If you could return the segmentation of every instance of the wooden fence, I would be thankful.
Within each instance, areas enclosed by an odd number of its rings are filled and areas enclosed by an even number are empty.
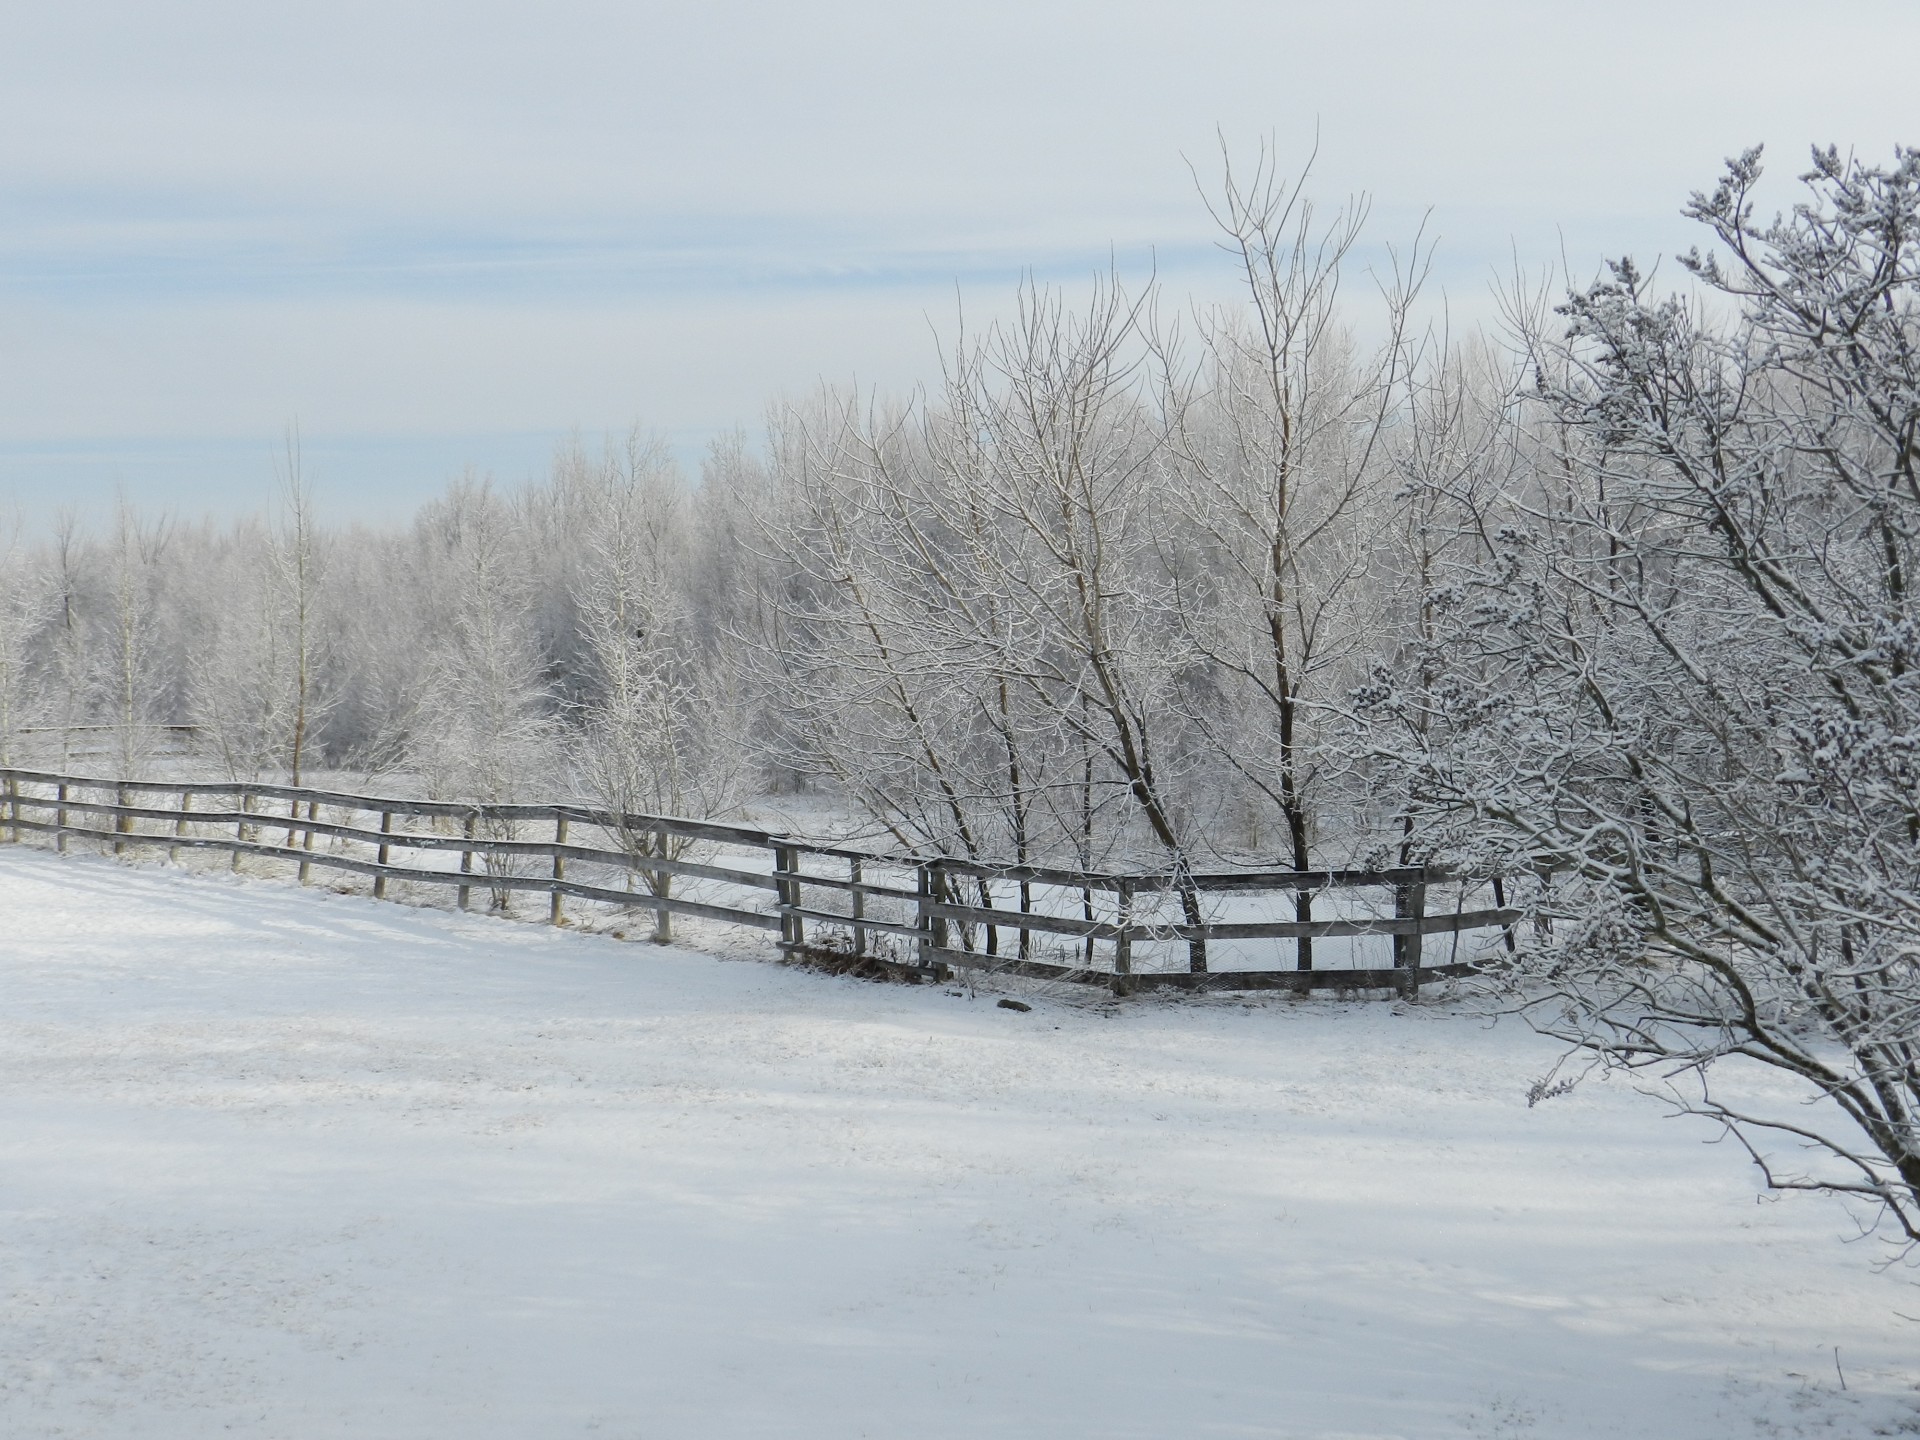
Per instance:
[[[1117,995],[1142,990],[1379,989],[1414,995],[1424,979],[1468,974],[1475,966],[1458,956],[1461,935],[1489,931],[1509,947],[1519,912],[1505,907],[1501,883],[1418,868],[1377,871],[1256,871],[1192,875],[1184,881],[1225,912],[1276,896],[1291,910],[1303,890],[1346,914],[1321,920],[1209,919],[1197,926],[1177,920],[1170,877],[977,864],[958,859],[886,855],[737,826],[651,815],[620,815],[580,805],[481,805],[383,798],[245,782],[126,781],[0,768],[0,830],[16,842],[39,837],[64,852],[76,839],[111,852],[217,852],[291,867],[304,884],[316,868],[367,877],[374,898],[396,898],[413,887],[451,888],[462,910],[479,890],[495,910],[508,910],[522,891],[544,896],[550,923],[567,924],[567,900],[653,916],[655,939],[668,939],[675,915],[771,932],[785,954],[862,964],[912,979],[948,979],[958,971],[989,971],[1111,987]],[[1248,945],[1291,942],[1294,964],[1279,968],[1170,968],[1153,962],[1198,936],[1211,954],[1245,960]],[[1390,936],[1392,964],[1316,965],[1312,941]],[[1451,936],[1452,957],[1439,962],[1425,941]],[[1433,902],[1450,888],[1451,909]]]

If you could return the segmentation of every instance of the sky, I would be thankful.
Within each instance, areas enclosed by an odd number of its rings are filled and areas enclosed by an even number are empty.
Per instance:
[[[1243,160],[1266,141],[1287,169],[1316,154],[1309,190],[1327,207],[1364,193],[1372,207],[1363,266],[1425,229],[1439,244],[1427,300],[1465,324],[1488,315],[1495,278],[1560,265],[1584,279],[1609,255],[1668,256],[1696,241],[1679,210],[1733,152],[1764,142],[1782,203],[1814,142],[1886,161],[1896,143],[1920,144],[1911,57],[1920,53],[1920,6],[1905,0],[1436,3],[1431,0],[944,3],[496,3],[19,0],[0,9],[0,501],[37,525],[60,506],[101,513],[121,494],[143,507],[226,517],[264,504],[287,426],[297,423],[323,511],[338,519],[394,520],[467,469],[513,484],[541,473],[559,439],[645,427],[667,438],[691,470],[708,441],[825,382],[901,391],[937,375],[943,339],[1003,312],[1023,276],[1071,288],[1112,264],[1134,284],[1155,276],[1172,304],[1224,299],[1230,283],[1196,187],[1217,179],[1221,139]]]

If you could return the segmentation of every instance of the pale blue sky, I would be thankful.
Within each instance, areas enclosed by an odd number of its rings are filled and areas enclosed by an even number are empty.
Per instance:
[[[1242,149],[1271,134],[1285,159],[1302,158],[1320,129],[1319,193],[1371,192],[1376,240],[1404,238],[1431,207],[1444,287],[1456,314],[1479,314],[1493,273],[1566,255],[1578,271],[1627,248],[1649,256],[1690,243],[1677,209],[1731,151],[1764,140],[1783,180],[1818,140],[1879,157],[1920,138],[1912,57],[1920,52],[1920,7],[1910,3],[1373,3],[668,4],[69,2],[0,16],[0,493],[37,517],[59,502],[101,505],[117,483],[141,503],[226,513],[265,494],[280,430],[297,416],[330,511],[397,514],[469,464],[512,482],[538,470],[558,434],[650,424],[686,450],[824,378],[901,388],[932,373],[959,295],[978,317],[1002,305],[1024,269],[1071,284],[1117,256],[1124,272],[1144,277],[1151,255],[1176,298],[1223,290],[1183,157],[1210,165],[1218,126]]]

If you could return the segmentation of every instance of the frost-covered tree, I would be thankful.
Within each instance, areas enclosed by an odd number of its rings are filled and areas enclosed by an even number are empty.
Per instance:
[[[203,642],[192,649],[190,714],[199,750],[214,760],[231,779],[258,780],[277,771],[288,753],[289,717],[284,679],[287,642],[280,605],[265,562],[270,545],[258,525],[240,524],[207,561],[201,578],[215,593]]]
[[[1124,835],[1137,829],[1164,868],[1189,925],[1204,919],[1193,876],[1203,848],[1183,781],[1192,769],[1195,749],[1177,697],[1192,661],[1174,619],[1173,588],[1165,569],[1155,501],[1179,478],[1171,469],[1164,419],[1143,397],[1139,355],[1151,347],[1151,294],[1131,298],[1110,281],[1097,287],[1084,309],[1074,310],[1059,295],[1027,290],[1013,319],[959,350],[945,380],[945,411],[931,427],[936,464],[950,477],[941,529],[965,540],[969,571],[960,580],[996,603],[994,613],[971,624],[974,640],[1002,669],[1032,721],[1093,761]],[[1190,967],[1205,971],[1205,940],[1189,940]]]
[[[1920,633],[1912,585],[1920,550],[1920,152],[1902,149],[1887,169],[1816,152],[1801,204],[1767,223],[1754,217],[1759,151],[1745,154],[1687,208],[1716,244],[1684,259],[1708,303],[1661,295],[1630,261],[1565,302],[1561,327],[1529,326],[1533,386],[1528,483],[1494,503],[1468,496],[1477,562],[1451,568],[1429,594],[1437,618],[1423,678],[1383,673],[1370,699],[1400,727],[1398,745],[1433,850],[1468,862],[1551,871],[1538,913],[1553,929],[1522,947],[1518,968],[1538,1024],[1660,1084],[1686,1109],[1723,1121],[1777,1187],[1831,1190],[1877,1202],[1907,1240],[1920,1239]],[[1799,1109],[1740,1098],[1744,1065],[1790,1075],[1813,1104]]]
[[[215,758],[230,778],[255,780],[270,774],[301,785],[335,699],[326,686],[328,626],[323,604],[324,571],[332,546],[315,518],[311,485],[304,474],[298,434],[290,430],[278,478],[275,512],[266,524],[242,521],[218,544],[201,547],[203,617],[184,643],[191,677],[190,709],[200,749]]]
[[[429,579],[433,607],[421,617],[429,652],[421,682],[425,714],[412,735],[412,757],[435,797],[503,803],[531,798],[552,784],[555,770],[554,732],[546,685],[529,615],[530,576],[517,544],[512,508],[484,482],[457,483],[416,521],[417,555]]]
[[[942,612],[952,588],[943,561],[927,564],[929,467],[907,410],[864,405],[854,397],[827,393],[809,407],[790,407],[775,420],[772,450],[775,497],[758,515],[764,549],[788,563],[769,574],[759,621],[749,631],[767,673],[761,687],[781,710],[773,732],[785,764],[830,783],[896,843],[916,853],[990,860],[999,837],[993,828],[993,789],[982,775],[967,691],[971,667],[947,642],[955,627]]]
[[[102,613],[95,615],[92,682],[95,710],[107,738],[107,763],[115,779],[140,779],[151,765],[159,740],[158,728],[176,710],[179,699],[180,668],[168,642],[178,635],[168,625],[169,548],[175,528],[170,518],[143,518],[123,496],[116,506],[112,534],[107,550],[108,586]]]
[[[579,643],[590,663],[571,747],[572,773],[581,795],[617,817],[613,837],[636,863],[653,895],[671,897],[674,873],[645,862],[682,860],[698,843],[646,825],[640,816],[664,815],[705,820],[729,814],[745,800],[753,779],[737,697],[729,689],[730,666],[701,643],[689,597],[694,554],[690,499],[683,478],[662,445],[633,436],[624,448],[611,448],[596,471],[581,477],[572,603]],[[659,910],[655,939],[672,940],[670,912]]]
[[[1191,649],[1177,632],[1154,500],[1172,482],[1163,423],[1143,397],[1144,300],[1104,283],[1080,311],[1056,295],[1028,289],[1014,318],[959,346],[937,397],[897,409],[829,396],[809,413],[791,412],[775,456],[786,488],[770,543],[799,565],[765,646],[787,677],[798,733],[809,753],[867,812],[913,849],[991,865],[1040,858],[1163,864],[1191,920],[1201,915],[1192,877],[1201,847],[1183,785],[1195,755],[1176,693],[1191,669]],[[1205,968],[1204,942],[1193,943],[1192,964]]]
[[[512,508],[484,482],[469,481],[455,485],[416,520],[416,557],[426,576],[433,605],[422,614],[428,640],[417,719],[409,738],[409,757],[431,797],[491,804],[538,802],[556,793],[561,771],[557,733],[529,610],[532,585]],[[482,820],[480,832],[498,840],[520,838],[512,820]],[[487,864],[494,873],[519,873],[514,857],[488,856]],[[495,908],[510,908],[511,890],[495,888]]]
[[[34,638],[44,629],[51,607],[46,585],[28,558],[17,518],[0,521],[0,767],[21,767],[29,761],[31,736],[44,714],[41,692],[32,670]],[[11,780],[5,788],[9,796],[16,791]]]

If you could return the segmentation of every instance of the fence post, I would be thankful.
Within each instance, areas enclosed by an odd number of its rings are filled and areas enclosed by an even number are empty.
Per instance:
[[[866,927],[861,923],[865,915],[865,893],[862,887],[863,877],[863,862],[858,856],[850,859],[850,907],[852,922],[852,939],[853,951],[856,956],[865,955],[867,940]]]
[[[175,821],[174,834],[176,838],[182,837],[186,834],[187,816],[191,810],[192,791],[184,786],[180,792],[179,812]],[[170,863],[178,863],[178,845],[169,847],[168,858]]]
[[[1405,971],[1401,984],[1402,994],[1409,999],[1417,999],[1420,987],[1420,973],[1424,936],[1421,927],[1424,923],[1426,890],[1425,874],[1422,870],[1419,880],[1403,881],[1396,885],[1396,916],[1413,921],[1413,928],[1406,933],[1396,935],[1396,961]]]
[[[374,877],[373,898],[380,900],[385,899],[387,878],[382,872]],[[390,846],[384,839],[378,847],[376,856],[377,864],[384,868],[389,862]],[[381,832],[383,836],[392,834],[393,811],[384,809],[381,813]]]
[[[557,927],[563,924],[563,899],[559,884],[565,880],[565,859],[556,848],[552,864],[552,878],[555,883],[550,895],[549,923]],[[566,845],[568,833],[568,821],[564,813],[557,813],[555,823],[555,845]]]
[[[1092,887],[1082,884],[1081,894],[1083,918],[1090,924],[1096,919]],[[1095,951],[1096,941],[1090,933],[1082,941],[1085,967],[1090,970],[1095,967]]]
[[[235,872],[240,872],[242,853],[238,847],[247,843],[245,816],[250,812],[251,795],[243,790],[239,798],[239,808],[235,823],[236,827],[236,848],[232,851],[231,869]]]
[[[917,957],[919,965],[928,969],[933,963],[931,952],[933,919],[929,910],[929,902],[932,897],[932,879],[929,865],[924,862],[916,863],[915,872],[917,901],[916,906],[916,926],[920,933],[917,943]]]
[[[468,910],[470,903],[471,885],[463,884],[458,887],[457,903],[460,910]],[[470,812],[465,819],[464,828],[464,837],[470,841],[476,833],[477,812]],[[472,874],[473,851],[469,849],[461,852],[460,871],[463,875]]]
[[[308,823],[304,829],[302,847],[304,853],[312,852],[314,839],[313,822],[318,819],[318,802],[310,799],[306,805],[306,816]],[[304,885],[309,883],[310,863],[303,857],[298,870],[298,881]],[[299,803],[295,801],[296,809]]]
[[[20,809],[19,783],[18,778],[10,774],[7,778],[7,793],[9,798],[12,825],[11,832],[12,843],[20,844]]]
[[[932,897],[937,904],[951,904],[951,889],[946,871],[939,860],[935,860],[930,867],[930,881]],[[952,947],[949,923],[945,917],[936,914],[932,919],[931,930],[934,947],[944,950]]]
[[[1505,909],[1506,901],[1504,878],[1497,875],[1492,878],[1492,887],[1496,908]],[[1504,947],[1510,955],[1515,954],[1518,947],[1512,924],[1502,925],[1502,936]]]
[[[804,921],[795,911],[800,903],[801,888],[797,879],[787,878],[797,874],[799,866],[797,849],[777,845],[774,849],[775,873],[779,880],[776,896],[782,912],[780,935],[783,948],[801,948],[804,944]]]
[[[672,872],[652,869],[649,873],[649,888],[655,898],[654,914],[655,918],[654,944],[666,945],[673,943],[672,912],[661,902],[668,898],[672,883]],[[653,837],[651,844],[653,853],[657,858],[668,859],[668,832],[663,828],[656,828],[651,833]]]
[[[1114,944],[1114,977],[1111,989],[1116,996],[1124,996],[1130,992],[1129,982],[1124,978],[1132,973],[1132,926],[1135,891],[1133,879],[1127,878],[1117,882],[1117,934]]]
[[[116,836],[130,832],[131,818],[117,812],[113,818],[113,831]],[[125,807],[128,803],[128,792],[126,786],[122,785],[116,787],[113,793],[113,802],[116,807]],[[119,856],[125,852],[125,843],[116,838],[113,843],[112,853]]]
[[[65,806],[68,796],[68,785],[63,781],[56,786],[56,851],[63,854],[68,850],[66,833],[67,813]]]

